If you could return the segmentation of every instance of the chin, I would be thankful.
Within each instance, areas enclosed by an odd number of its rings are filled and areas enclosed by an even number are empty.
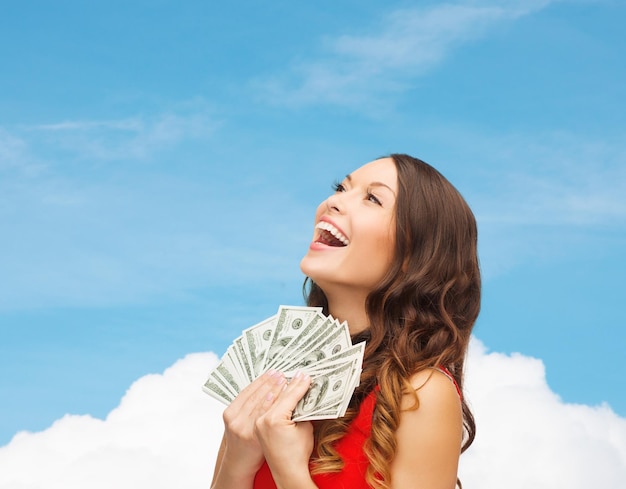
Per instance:
[[[306,255],[301,259],[300,264],[300,269],[304,275],[305,274],[306,276],[310,276],[309,273],[307,265],[307,257]]]
[[[327,268],[327,264],[322,263],[314,257],[311,257],[308,253],[300,260],[300,269],[305,275],[309,277],[313,280],[317,282],[316,277],[320,275],[325,273],[325,269]]]

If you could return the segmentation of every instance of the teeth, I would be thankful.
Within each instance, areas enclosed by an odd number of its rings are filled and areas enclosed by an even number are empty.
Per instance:
[[[349,244],[348,238],[341,233],[336,227],[329,223],[324,221],[320,221],[315,228],[327,231],[333,235],[337,239],[345,245]]]

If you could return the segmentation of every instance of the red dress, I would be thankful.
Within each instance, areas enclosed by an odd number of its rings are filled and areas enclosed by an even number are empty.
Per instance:
[[[369,462],[363,450],[364,443],[370,437],[372,416],[376,401],[375,389],[362,401],[358,414],[351,423],[344,437],[339,440],[335,446],[344,463],[344,467],[340,472],[316,474],[311,477],[319,489],[372,489],[365,481],[365,474]],[[268,466],[265,462],[256,474],[253,486],[254,489],[277,489]]]

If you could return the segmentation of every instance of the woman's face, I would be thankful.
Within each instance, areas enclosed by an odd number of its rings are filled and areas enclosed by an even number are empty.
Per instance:
[[[308,251],[301,262],[301,270],[317,283],[327,295],[336,290],[349,287],[351,291],[358,291],[367,294],[376,287],[389,268],[393,258],[395,239],[395,210],[397,194],[397,172],[393,159],[385,158],[364,165],[346,177],[337,188],[336,192],[319,205],[316,213],[314,235]]]

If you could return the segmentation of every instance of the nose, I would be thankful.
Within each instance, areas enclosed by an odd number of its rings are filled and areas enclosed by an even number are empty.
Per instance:
[[[330,212],[343,213],[343,205],[339,196],[342,194],[333,194],[326,199],[326,206],[328,211]]]

